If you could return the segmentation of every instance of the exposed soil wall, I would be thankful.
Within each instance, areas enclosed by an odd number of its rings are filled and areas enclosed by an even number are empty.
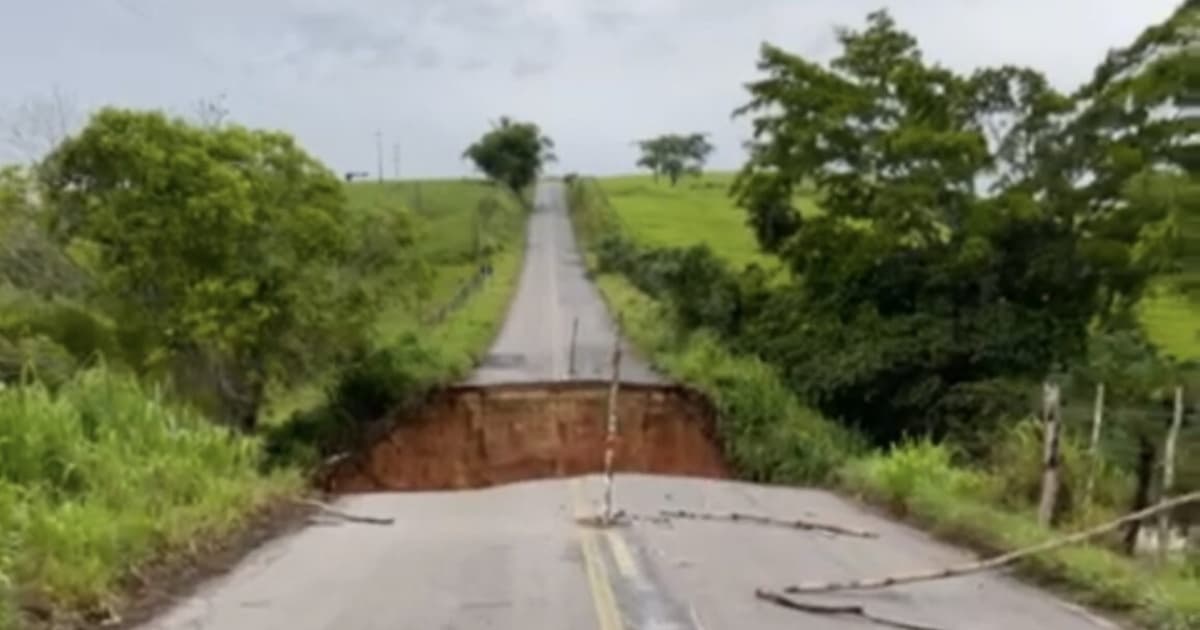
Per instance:
[[[326,480],[327,489],[334,492],[355,492],[473,488],[536,478],[575,475],[602,471],[607,415],[608,384],[599,382],[565,382],[561,383],[454,387],[436,393],[422,409],[391,422],[395,426],[359,456],[341,462]],[[715,477],[729,476],[715,436],[715,415],[710,405],[698,394],[679,386],[621,385],[617,406],[620,429],[615,461],[617,471]]]

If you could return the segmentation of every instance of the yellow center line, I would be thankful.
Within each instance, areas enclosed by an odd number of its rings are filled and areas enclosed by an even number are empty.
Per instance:
[[[640,581],[642,577],[640,570],[635,560],[631,551],[625,541],[618,531],[609,528],[605,533],[610,548],[612,552],[615,563],[622,575],[631,580]]]
[[[585,526],[578,526],[577,530],[590,590],[596,611],[599,630],[624,630],[624,626],[603,558],[598,546],[595,531]],[[575,519],[589,518],[587,507],[579,488],[579,481],[573,479],[569,484],[574,506]]]

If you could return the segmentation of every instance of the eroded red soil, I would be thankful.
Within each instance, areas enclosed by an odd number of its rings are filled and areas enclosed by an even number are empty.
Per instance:
[[[607,413],[608,384],[571,382],[547,384],[455,387],[438,392],[423,408],[392,423],[396,426],[362,453],[339,464],[325,482],[328,491],[353,492],[474,488],[537,478],[602,472]],[[715,415],[710,405],[698,394],[676,386],[622,385],[617,404],[620,428],[614,468],[619,471],[727,478],[728,474],[715,434]]]

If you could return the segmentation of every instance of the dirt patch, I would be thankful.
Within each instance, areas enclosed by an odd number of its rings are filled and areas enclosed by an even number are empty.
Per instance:
[[[565,383],[489,386],[459,386],[436,393],[422,409],[393,421],[394,427],[359,455],[339,463],[324,480],[325,490],[338,493],[476,488],[530,479],[591,473],[602,471],[607,415],[608,384],[601,382],[573,382]],[[628,385],[621,386],[617,405],[620,428],[614,467],[619,471],[724,478],[730,476],[716,438],[714,409],[701,395],[680,386]]]

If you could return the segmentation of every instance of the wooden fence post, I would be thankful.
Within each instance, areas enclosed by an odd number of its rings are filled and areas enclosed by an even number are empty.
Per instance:
[[[579,320],[577,316],[573,320],[572,331],[569,349],[569,354],[568,377],[572,378],[576,375],[575,362],[577,337]]]
[[[1088,455],[1089,459],[1088,463],[1089,467],[1085,487],[1083,504],[1086,510],[1090,510],[1093,498],[1096,477],[1100,461],[1100,453],[1099,446],[1102,429],[1105,398],[1105,386],[1102,381],[1096,385],[1096,390],[1091,434]]]
[[[1043,407],[1044,443],[1042,487],[1038,513],[1038,523],[1048,528],[1052,522],[1056,506],[1060,480],[1059,475],[1060,456],[1059,451],[1061,417],[1060,410],[1061,398],[1059,385],[1046,381],[1043,386]]]
[[[604,524],[611,524],[613,512],[613,464],[617,433],[619,428],[617,411],[621,352],[621,318],[618,317],[615,334],[614,347],[612,357],[612,376],[607,405],[607,421],[604,462],[605,476],[604,515],[603,520]]]
[[[1178,439],[1182,424],[1184,403],[1183,389],[1182,385],[1177,385],[1174,394],[1174,405],[1172,421],[1166,437],[1163,453],[1163,474],[1160,492],[1160,502],[1168,499],[1173,488],[1175,475],[1175,462]],[[1158,515],[1158,549],[1160,561],[1164,563],[1168,559],[1170,527],[1170,512],[1163,512]]]

